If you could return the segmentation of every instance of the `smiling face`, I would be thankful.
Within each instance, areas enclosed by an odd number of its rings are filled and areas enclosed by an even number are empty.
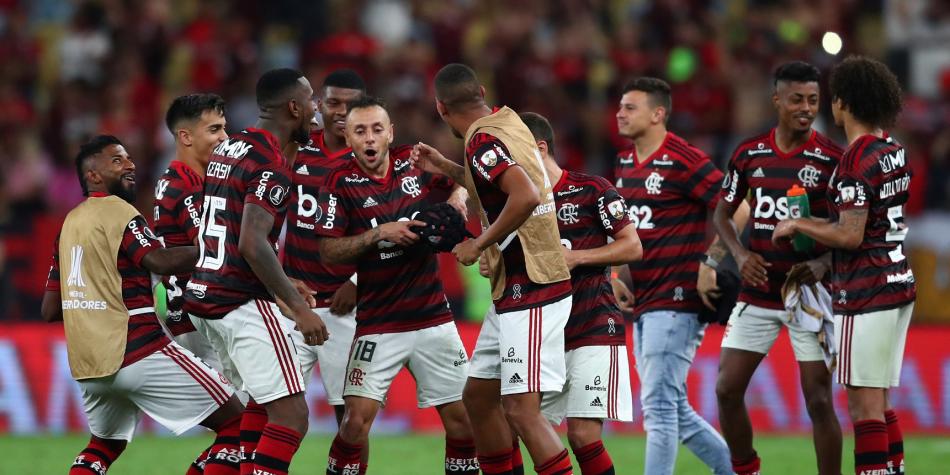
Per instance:
[[[88,164],[87,180],[90,191],[104,191],[117,196],[130,203],[134,201],[136,188],[135,173],[135,165],[131,160],[128,153],[122,145],[113,144],[107,146],[100,152],[90,157]]]
[[[619,135],[626,138],[633,139],[640,137],[651,127],[663,123],[666,113],[664,108],[651,104],[649,95],[645,92],[637,90],[633,90],[626,93],[621,97],[620,106],[616,116]]]
[[[187,140],[186,145],[194,148],[194,155],[203,167],[207,167],[213,149],[219,144],[226,140],[228,136],[225,130],[226,124],[226,120],[223,114],[219,110],[210,109],[204,111],[198,119],[191,123],[186,124],[181,128],[187,134],[181,140]]]
[[[388,151],[393,139],[393,128],[388,114],[385,109],[379,106],[371,106],[351,110],[347,116],[345,129],[347,144],[351,147],[359,165],[365,172],[380,178],[386,174],[389,160]]]
[[[326,86],[324,89],[324,94],[323,98],[319,100],[319,108],[324,124],[325,131],[341,139],[345,139],[345,129],[348,103],[358,98],[362,95],[362,91],[358,89],[350,89],[331,86]]]
[[[773,96],[773,104],[778,114],[779,125],[788,130],[799,133],[805,133],[810,130],[819,110],[819,84],[814,82],[779,81],[776,85],[775,92]]]

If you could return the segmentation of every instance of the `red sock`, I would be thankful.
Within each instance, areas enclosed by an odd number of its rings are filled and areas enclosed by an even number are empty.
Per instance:
[[[479,467],[474,441],[470,439],[453,439],[446,437],[445,465],[445,475],[478,475]]]
[[[363,446],[358,444],[351,444],[344,441],[338,434],[333,441],[331,445],[328,459],[326,475],[359,475],[365,473],[365,469],[361,465],[361,455]]]
[[[520,446],[517,438],[515,438],[513,444],[511,456],[512,468],[512,475],[524,475],[524,465],[523,458]]]
[[[205,464],[206,466],[209,451],[212,447],[210,446],[204,450],[192,463],[185,475],[200,475],[204,474]]]
[[[753,456],[750,460],[743,461],[733,458],[732,461],[733,471],[738,475],[760,475],[760,467],[761,463],[760,459],[754,451]]]
[[[512,453],[509,449],[500,453],[484,455],[478,455],[478,461],[483,474],[486,475],[512,475]]]
[[[600,440],[573,451],[580,466],[582,475],[615,475],[615,470],[611,458]]]
[[[254,475],[287,475],[292,458],[298,449],[303,435],[293,430],[276,424],[268,423],[265,427],[254,453]]]
[[[887,475],[888,445],[888,430],[885,422],[878,420],[863,420],[854,423],[855,445],[854,453],[855,461],[855,473],[861,475]]]
[[[567,451],[565,448],[562,452],[541,464],[535,467],[535,471],[540,475],[573,475],[573,468]]]
[[[242,415],[240,426],[240,433],[239,456],[241,460],[239,474],[242,475],[252,475],[254,468],[253,454],[261,437],[261,433],[267,423],[267,414],[264,406],[253,401],[249,401]]]
[[[111,464],[115,461],[125,448],[126,442],[117,440],[107,442],[100,439],[93,438],[85,448],[78,454],[70,468],[69,475],[87,475],[91,474],[98,475],[105,474]]]
[[[885,413],[885,419],[888,431],[888,465],[894,474],[904,474],[904,460],[903,439],[901,430],[896,412],[888,409]]]
[[[207,459],[204,465],[204,475],[238,475],[240,464],[239,444],[240,446],[240,425],[243,417],[236,417],[220,426],[215,439],[208,451]]]

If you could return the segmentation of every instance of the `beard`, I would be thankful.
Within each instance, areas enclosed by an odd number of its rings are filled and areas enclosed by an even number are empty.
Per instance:
[[[110,194],[117,196],[129,203],[133,203],[136,196],[136,185],[123,179],[120,179],[110,185],[108,190]]]
[[[292,132],[291,136],[291,140],[292,140],[300,145],[304,145],[308,144],[310,140],[311,126],[309,121],[303,124]]]

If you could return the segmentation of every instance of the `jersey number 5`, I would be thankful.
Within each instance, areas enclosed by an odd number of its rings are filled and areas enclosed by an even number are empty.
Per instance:
[[[205,196],[203,208],[203,215],[198,237],[200,258],[196,267],[211,270],[218,270],[224,265],[225,249],[226,226],[216,223],[216,213],[225,209],[226,205],[226,201],[223,197]],[[216,249],[214,253],[209,254],[207,247],[208,238],[216,241]]]

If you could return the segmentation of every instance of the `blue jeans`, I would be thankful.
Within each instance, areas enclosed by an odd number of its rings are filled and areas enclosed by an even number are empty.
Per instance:
[[[705,331],[705,324],[699,323],[696,314],[670,311],[645,312],[634,324],[634,354],[641,385],[640,399],[644,416],[644,428],[647,435],[644,475],[671,475],[674,470],[679,441],[681,442],[717,474],[733,474],[728,446],[720,434],[696,413],[687,400],[686,382],[688,371]]]

